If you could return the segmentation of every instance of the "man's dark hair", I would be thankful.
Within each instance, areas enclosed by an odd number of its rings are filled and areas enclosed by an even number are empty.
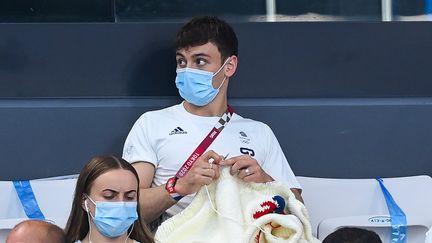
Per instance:
[[[373,231],[368,230],[360,228],[348,227],[344,227],[337,230],[330,234],[324,239],[322,243],[382,243],[382,242],[379,236]]]
[[[231,55],[238,55],[238,41],[235,33],[232,27],[224,21],[214,16],[205,16],[201,17],[195,17],[187,23],[177,32],[176,41],[176,50],[203,45],[209,42],[213,43],[218,49],[221,54],[222,62]]]

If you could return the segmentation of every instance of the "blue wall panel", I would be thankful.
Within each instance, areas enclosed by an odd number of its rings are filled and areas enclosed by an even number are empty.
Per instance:
[[[432,175],[432,151],[430,147],[432,139],[432,98],[374,99],[233,99],[231,103],[240,115],[260,120],[269,124],[276,135],[296,175],[324,177],[351,178],[367,178],[401,176],[425,174]],[[123,143],[135,120],[145,111],[157,109],[179,102],[177,98],[159,98],[111,99],[58,99],[0,100],[0,141],[2,154],[0,176],[0,180],[46,177],[78,173],[81,167],[93,156],[99,154],[121,154]]]

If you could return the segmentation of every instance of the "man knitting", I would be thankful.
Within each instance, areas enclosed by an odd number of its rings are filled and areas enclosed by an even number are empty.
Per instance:
[[[246,182],[263,183],[273,181],[278,181],[288,184],[297,199],[301,200],[301,187],[295,177],[272,130],[266,124],[242,117],[229,108],[227,98],[228,86],[237,69],[238,61],[238,43],[236,35],[230,25],[215,17],[196,17],[186,24],[177,32],[176,43],[177,76],[175,82],[180,95],[184,99],[182,103],[160,110],[145,113],[135,122],[124,144],[123,157],[134,165],[140,177],[140,208],[143,217],[148,223],[162,216],[163,220],[180,212],[190,204],[195,194],[204,185],[210,184],[220,176],[220,166],[229,166],[231,174]]]

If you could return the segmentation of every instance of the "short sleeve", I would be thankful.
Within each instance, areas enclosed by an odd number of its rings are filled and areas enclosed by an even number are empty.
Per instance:
[[[272,176],[275,181],[280,181],[286,183],[291,188],[296,188],[301,189],[301,185],[297,180],[286,158],[276,137],[271,129],[268,125],[264,124],[264,128],[266,139],[266,157],[265,161],[263,165],[263,169],[271,176]]]
[[[129,162],[132,163],[140,161],[144,161],[152,163],[156,168],[157,164],[157,157],[152,145],[151,140],[151,135],[148,129],[151,125],[147,116],[144,113],[135,123],[129,133],[124,144],[123,153],[122,157]]]

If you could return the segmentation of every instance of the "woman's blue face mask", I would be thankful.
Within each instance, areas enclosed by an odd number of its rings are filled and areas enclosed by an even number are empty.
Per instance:
[[[87,205],[87,199],[85,202],[85,206],[88,213],[91,217],[99,232],[106,237],[110,238],[114,238],[120,236],[125,233],[138,218],[137,209],[137,202],[110,202],[100,201],[94,202],[88,195],[87,197],[92,203],[96,205],[95,214],[94,216],[90,214]]]
[[[226,78],[226,75],[217,90],[213,86],[213,77],[218,74],[227,63],[230,59],[228,58],[219,69],[219,70],[214,73],[207,71],[191,68],[180,68],[176,70],[177,74],[175,82],[178,89],[181,97],[188,102],[197,106],[204,106],[210,103],[216,97]]]

